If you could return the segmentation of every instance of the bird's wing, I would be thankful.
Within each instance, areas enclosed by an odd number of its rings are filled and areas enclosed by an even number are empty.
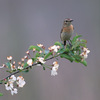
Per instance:
[[[62,33],[63,29],[62,28],[60,33]]]
[[[61,38],[61,34],[63,30],[62,28],[60,34],[60,38]]]

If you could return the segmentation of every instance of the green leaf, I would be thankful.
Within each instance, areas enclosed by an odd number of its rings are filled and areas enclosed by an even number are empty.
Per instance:
[[[40,53],[37,52],[35,55],[36,58],[40,56]]]
[[[29,48],[29,50],[37,49],[35,50],[38,51],[42,50],[40,47],[31,45]]]
[[[34,63],[37,59],[37,57],[33,58],[32,59]]]
[[[34,58],[31,58],[33,62],[34,62]]]
[[[43,65],[43,70],[45,70],[45,67]]]
[[[72,42],[72,46],[76,40],[83,35],[75,35],[77,36],[73,37]]]
[[[37,57],[41,57],[43,55],[37,52],[36,53],[34,58],[32,58],[32,59],[34,63],[37,59]]]
[[[29,69],[24,69],[26,70],[21,71],[25,73],[29,72]]]
[[[74,60],[76,63],[80,63],[80,61]]]
[[[60,57],[63,58],[67,59],[72,62],[74,61],[74,58],[69,55],[65,54],[61,54]]]
[[[85,66],[87,66],[87,62],[85,60],[83,61],[80,62]]]
[[[70,50],[70,48],[68,47],[64,49],[66,50],[64,51],[69,52]]]
[[[80,39],[81,42],[87,43],[87,40],[84,39]]]
[[[72,57],[74,57],[76,62],[81,62],[81,56],[79,55],[75,55]]]
[[[72,47],[72,49],[77,48],[75,47],[79,46],[80,42],[78,41],[74,43]]]
[[[86,45],[87,44],[83,43],[78,44],[83,47],[86,47]]]
[[[8,63],[5,63],[8,68],[11,69],[11,65],[10,62],[6,62]]]
[[[69,53],[73,56],[74,56],[74,52],[70,50]]]
[[[23,66],[24,68],[28,66],[27,62],[23,64],[25,65]]]
[[[64,47],[62,43],[57,41],[57,42],[54,43],[54,45],[59,45],[60,47]]]
[[[59,49],[57,53],[64,53],[66,51],[67,53],[67,49],[62,48],[60,49]]]
[[[12,71],[6,70],[7,73],[8,71],[11,75]]]
[[[52,52],[49,52],[49,53],[45,55],[44,59],[46,60],[48,57],[52,55]]]
[[[3,96],[3,93],[0,93],[0,96]]]

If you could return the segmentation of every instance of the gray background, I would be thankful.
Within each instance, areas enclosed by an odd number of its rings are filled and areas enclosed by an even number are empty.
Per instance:
[[[75,33],[81,34],[84,36],[81,38],[87,39],[88,43],[88,47],[91,51],[87,60],[88,64],[87,68],[80,64],[75,63],[71,63],[68,61],[64,59],[59,59],[59,62],[60,66],[58,72],[58,76],[52,77],[50,75],[50,70],[43,71],[41,67],[38,67],[32,70],[28,73],[24,74],[25,80],[27,83],[24,87],[24,88],[18,90],[18,94],[13,96],[11,96],[10,91],[6,91],[4,87],[4,85],[0,85],[0,92],[4,92],[4,96],[0,98],[0,100],[100,100],[100,61],[99,57],[100,49],[100,12],[99,14],[100,6],[100,0],[0,0],[0,65],[1,65],[6,61],[6,57],[10,55],[14,57],[13,58],[17,63],[25,54],[25,53],[30,45],[35,45],[38,43],[43,43],[47,49],[50,45],[53,45],[55,41],[60,41],[60,32],[63,22],[64,18],[70,18],[74,19],[74,20],[73,24],[75,29]],[[5,77],[7,73],[4,73],[3,69],[0,69],[0,79],[4,78]],[[51,63],[54,61],[52,59]]]

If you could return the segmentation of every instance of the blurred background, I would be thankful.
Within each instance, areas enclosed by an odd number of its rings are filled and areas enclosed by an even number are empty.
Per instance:
[[[43,45],[47,48],[52,45],[57,41],[60,41],[60,33],[64,18],[71,18],[74,20],[73,23],[75,29],[75,33],[78,32],[76,33],[80,34],[84,36],[82,38],[87,40],[88,42],[87,46],[91,51],[87,60],[88,66],[84,67],[82,64],[72,63],[64,59],[59,59],[59,63],[60,65],[57,76],[53,77],[50,74],[50,70],[46,69],[48,70],[43,71],[41,67],[37,67],[32,70],[31,69],[29,73],[23,75],[27,84],[21,89],[20,87],[18,90],[18,94],[13,96],[9,93],[11,92],[6,90],[5,89],[4,85],[0,85],[0,91],[5,95],[1,97],[0,96],[0,100],[100,100],[100,54],[99,56],[100,50],[100,12],[99,14],[100,6],[100,0],[0,0],[0,65],[7,61],[6,58],[8,56],[13,56],[13,58],[16,62],[20,61],[20,59],[26,55],[25,53],[30,45],[35,45],[38,43],[45,44]],[[0,69],[0,79],[4,78],[7,74],[3,69]],[[55,59],[50,62],[52,63]]]

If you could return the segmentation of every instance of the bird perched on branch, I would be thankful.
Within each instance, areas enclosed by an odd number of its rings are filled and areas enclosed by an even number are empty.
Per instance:
[[[72,19],[68,18],[66,18],[63,23],[63,25],[60,35],[61,41],[63,41],[64,47],[66,45],[66,41],[68,41],[70,46],[71,46],[71,45],[70,41],[69,41],[71,37],[74,30],[74,28],[71,22],[74,21]]]

